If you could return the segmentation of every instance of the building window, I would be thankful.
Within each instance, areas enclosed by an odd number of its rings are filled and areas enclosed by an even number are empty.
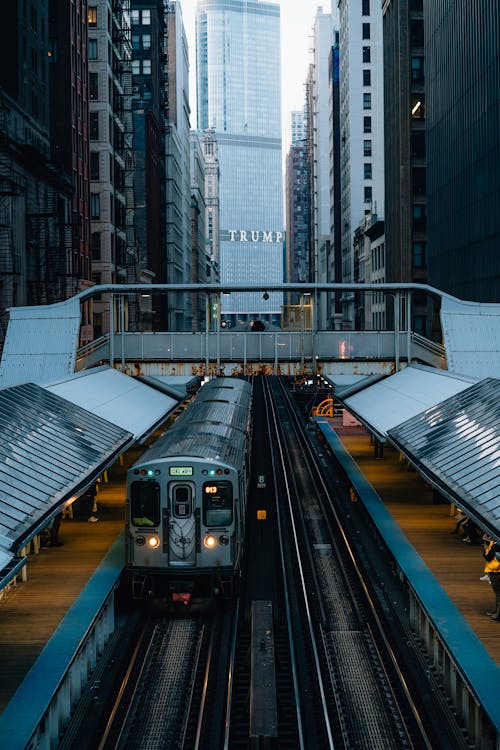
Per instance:
[[[367,16],[365,15],[370,15],[370,0],[362,0],[362,15]]]
[[[365,186],[364,189],[364,202],[367,203],[371,203],[372,201],[372,187],[370,186]]]
[[[91,213],[91,219],[95,220],[100,218],[100,193],[91,193],[91,201],[90,205]]]
[[[412,224],[412,229],[415,231],[426,231],[426,206],[419,204],[414,204],[412,210],[413,221]]]
[[[412,81],[417,82],[424,82],[424,61],[423,57],[416,56],[412,56],[411,61],[411,77]]]
[[[363,63],[366,63],[371,62],[371,48],[368,46],[363,46],[362,50],[362,54],[363,60],[362,58]]]
[[[88,26],[91,27],[96,27],[97,25],[97,6],[89,6],[88,11]]]
[[[98,46],[97,39],[89,39],[88,44],[88,59],[91,60],[96,60],[98,57]]]
[[[412,242],[412,266],[415,268],[424,268],[426,265],[426,242]]]
[[[145,25],[150,25],[151,23],[151,13],[149,9],[146,9],[142,11],[142,24]]]
[[[372,177],[372,163],[364,163],[364,179],[371,179]]]
[[[423,20],[410,20],[410,41],[411,47],[424,47],[424,31]]]
[[[99,156],[99,152],[90,152],[90,180],[100,180]]]
[[[363,132],[366,133],[371,133],[372,131],[372,120],[371,116],[365,116],[363,119]]]
[[[425,119],[425,101],[423,93],[418,95],[413,95],[411,99],[411,115],[412,119]]]
[[[371,109],[371,93],[364,93],[363,96],[363,109],[368,110],[366,109]]]
[[[372,141],[370,140],[364,140],[364,156],[372,156]]]
[[[426,337],[426,320],[425,316],[419,316],[413,316],[413,323],[412,328],[414,332],[422,336]]]
[[[149,50],[151,47],[151,35],[149,34],[143,34],[142,37],[142,48],[145,50]]]
[[[144,75],[151,75],[151,59],[143,59],[142,62],[142,71]]]
[[[134,75],[140,75],[140,61],[139,59],[136,59],[132,60],[132,67],[131,67],[133,76]]]
[[[362,26],[362,38],[365,39],[370,39],[370,23],[363,23]]]
[[[89,99],[94,100],[98,99],[98,73],[89,73]]]
[[[99,140],[99,112],[90,112],[90,140]]]
[[[91,240],[92,260],[95,261],[101,259],[101,234],[98,232],[93,232],[91,236]]]
[[[425,132],[421,131],[416,131],[411,133],[411,154],[412,158],[419,159],[425,159],[426,152],[425,143]]]
[[[366,86],[370,86],[371,84],[371,73],[370,69],[364,69],[363,72],[363,85]]]
[[[426,194],[426,169],[423,167],[412,167],[412,190],[414,195],[423,196]]]

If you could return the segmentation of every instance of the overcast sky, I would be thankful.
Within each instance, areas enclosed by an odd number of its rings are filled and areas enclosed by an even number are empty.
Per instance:
[[[324,14],[330,12],[331,8],[330,0],[278,0],[281,10],[282,84],[282,109],[284,144],[287,150],[289,143],[290,117],[289,112],[302,107],[305,99],[305,84],[308,66],[311,59],[310,51],[311,45],[312,29],[317,8],[322,6]],[[195,74],[195,53],[194,22],[197,0],[180,0],[183,18],[189,44],[191,73],[190,90],[191,106],[192,110],[191,127],[195,128],[195,97],[196,93]]]

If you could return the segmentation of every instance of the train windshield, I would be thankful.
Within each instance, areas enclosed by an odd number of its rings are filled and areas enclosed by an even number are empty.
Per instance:
[[[137,481],[132,483],[131,488],[131,519],[134,526],[157,526],[160,522],[160,488],[157,482],[141,482]]]
[[[205,526],[227,526],[231,524],[233,519],[233,503],[232,486],[230,482],[224,481],[222,482],[212,482],[203,484],[203,520]]]

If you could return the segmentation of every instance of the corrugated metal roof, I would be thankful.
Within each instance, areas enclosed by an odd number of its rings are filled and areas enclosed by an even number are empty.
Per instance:
[[[75,297],[63,302],[52,305],[11,308],[9,312],[9,321],[2,356],[0,370],[0,387],[9,387],[28,382],[44,382],[72,374],[74,370],[80,323],[80,300]]]
[[[424,473],[442,487],[449,488],[459,504],[463,503],[498,529],[500,518],[500,380],[491,378],[474,385],[427,410],[422,414],[389,431],[390,438]]]
[[[58,506],[84,486],[89,475],[97,476],[113,457],[119,453],[133,438],[130,433],[34,384],[29,383],[0,391],[0,542],[3,552],[7,552],[29,537]]]
[[[370,429],[380,436],[385,437],[388,430],[470,386],[474,379],[460,377],[440,370],[419,366],[412,366],[365,389],[361,392],[342,400],[346,407]]]
[[[134,378],[123,374],[112,368],[103,367],[81,372],[60,382],[47,385],[47,390],[58,395],[115,424],[132,433],[137,440],[148,434],[165,418],[168,413],[177,407],[178,401],[148,386]]]

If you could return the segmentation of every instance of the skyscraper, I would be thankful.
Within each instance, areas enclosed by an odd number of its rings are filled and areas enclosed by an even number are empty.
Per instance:
[[[217,139],[220,173],[220,283],[281,283],[283,279],[283,224],[281,154],[280,53],[280,9],[277,4],[252,0],[198,0],[196,27],[197,49],[197,97],[198,127],[203,130],[213,128]],[[278,322],[283,295],[271,292],[266,300],[261,293],[240,293],[223,296],[222,316],[228,323],[236,324],[257,318]]]

